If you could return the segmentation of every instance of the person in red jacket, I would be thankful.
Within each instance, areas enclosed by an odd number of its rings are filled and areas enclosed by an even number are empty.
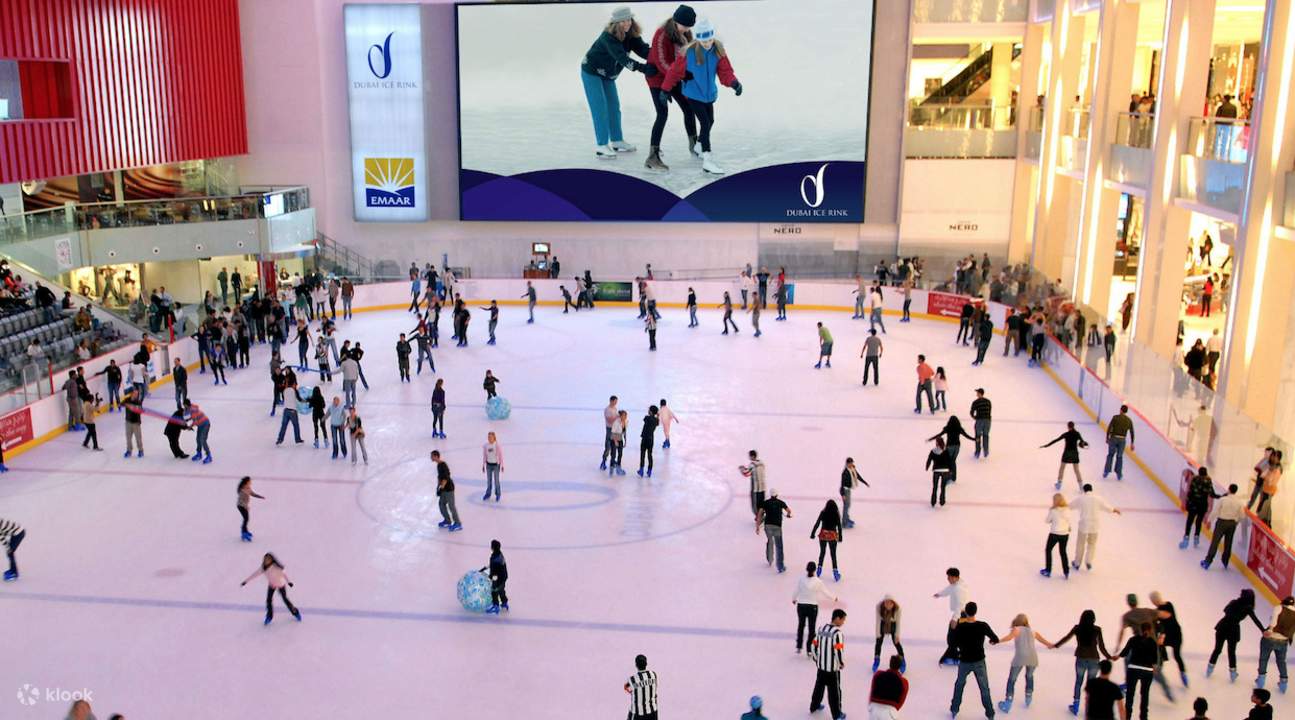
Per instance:
[[[898,655],[892,655],[889,661],[889,669],[876,672],[872,680],[869,701],[869,720],[899,720],[899,710],[904,706],[909,689],[909,682],[902,674],[899,669],[904,659]]]
[[[651,150],[644,166],[651,171],[668,172],[669,168],[661,158],[660,145],[668,114],[669,103],[673,99],[683,114],[690,153],[697,142],[696,117],[680,86],[676,85],[671,92],[661,93],[662,82],[681,51],[693,41],[691,29],[696,22],[696,12],[687,5],[680,5],[674,12],[656,31],[653,37],[647,62],[658,69],[657,75],[645,77],[656,113],[651,133]]]

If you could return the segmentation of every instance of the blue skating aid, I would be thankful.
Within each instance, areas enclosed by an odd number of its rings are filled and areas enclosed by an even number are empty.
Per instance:
[[[476,569],[465,574],[459,581],[457,585],[457,597],[462,607],[469,612],[478,613],[483,613],[492,605],[491,588],[491,582],[488,576]]]
[[[311,413],[311,409],[308,401],[304,400],[297,403],[297,408],[299,415],[309,417]],[[313,392],[313,386],[299,386],[298,391],[302,398],[309,398]]]
[[[511,410],[511,403],[506,399],[500,396],[496,396],[489,399],[486,404],[486,412],[489,419],[494,421],[506,419],[510,416]]]

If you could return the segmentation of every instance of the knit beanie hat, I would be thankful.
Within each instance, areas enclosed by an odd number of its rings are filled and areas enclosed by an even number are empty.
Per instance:
[[[690,28],[694,26],[697,18],[695,10],[687,5],[680,5],[674,12],[672,18],[677,25]]]
[[[715,30],[709,19],[703,18],[693,27],[693,35],[696,40],[710,40],[714,38]]]
[[[614,23],[624,21],[633,20],[633,15],[631,9],[627,6],[621,6],[614,10],[611,17],[610,22]]]

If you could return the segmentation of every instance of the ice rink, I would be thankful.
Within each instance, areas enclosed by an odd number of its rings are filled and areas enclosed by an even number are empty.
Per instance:
[[[524,308],[504,307],[496,346],[485,345],[485,313],[474,308],[470,348],[453,348],[446,316],[435,376],[426,370],[407,386],[396,381],[394,341],[415,324],[404,311],[365,312],[341,323],[338,338],[362,341],[370,389],[359,393],[371,464],[353,466],[311,446],[308,418],[302,418],[306,444],[275,447],[266,345],[253,350],[253,368],[230,372],[227,388],[193,372],[192,397],[212,417],[212,465],[171,459],[158,418],[145,418],[146,458],[124,460],[121,415],[100,418],[104,453],[81,450],[81,433],[62,435],[12,460],[0,483],[0,515],[26,526],[19,581],[0,587],[5,646],[0,669],[0,719],[58,718],[67,704],[22,706],[10,694],[23,686],[91,690],[98,717],[121,711],[129,718],[622,718],[629,704],[622,687],[639,652],[660,675],[661,718],[738,718],[752,694],[762,695],[768,718],[806,717],[814,666],[793,652],[795,584],[805,562],[818,557],[809,529],[825,500],[836,496],[843,459],[850,454],[871,486],[856,492],[855,521],[840,549],[843,579],[827,585],[850,615],[846,625],[845,711],[865,719],[876,602],[889,592],[901,603],[911,691],[904,718],[946,718],[955,672],[938,666],[948,614],[943,570],[958,565],[984,620],[1002,635],[1021,611],[1052,641],[1091,607],[1113,645],[1126,593],[1159,590],[1177,605],[1192,688],[1184,693],[1174,671],[1175,706],[1154,688],[1151,717],[1181,720],[1198,694],[1208,698],[1214,718],[1244,717],[1258,653],[1258,632],[1244,626],[1239,681],[1229,684],[1225,667],[1206,680],[1205,661],[1222,606],[1248,584],[1237,572],[1201,571],[1201,551],[1177,549],[1183,518],[1161,491],[1128,462],[1124,481],[1101,480],[1102,431],[1044,372],[1026,368],[1025,358],[1003,359],[997,337],[985,367],[971,368],[972,349],[955,346],[952,324],[887,316],[881,387],[860,387],[860,346],[868,324],[845,313],[794,311],[787,323],[763,315],[764,337],[753,339],[746,315],[739,335],[721,336],[717,311],[704,311],[700,328],[688,329],[684,310],[665,310],[654,354],[632,309],[608,308],[568,315],[543,307],[529,326]],[[1062,431],[1071,419],[1093,446],[1083,454],[1083,473],[1124,515],[1104,517],[1095,568],[1066,580],[1039,576],[1060,446],[1038,449]],[[946,508],[930,509],[923,460],[945,418],[912,413],[915,355],[949,371],[949,409],[967,422],[974,388],[984,386],[994,404],[991,457],[976,461],[967,442]],[[650,479],[640,479],[630,439],[622,478],[598,471],[605,403],[619,394],[636,438],[645,407],[666,397],[680,420]],[[737,467],[754,447],[767,462],[769,481],[795,513],[785,524],[789,572],[767,568]],[[473,616],[458,607],[454,587],[463,572],[486,565],[492,538],[501,540],[510,567],[511,614]],[[1074,644],[1042,655],[1032,709],[1023,709],[1023,678],[1012,715],[1068,719]],[[284,562],[305,621],[297,623],[278,606],[274,624],[263,627],[264,581],[238,586],[268,550]],[[438,531],[434,471],[426,455],[439,447],[457,478],[463,532]],[[493,428],[506,451],[502,503],[482,503],[481,443]],[[251,544],[240,542],[234,485],[244,473],[255,477]],[[512,405],[511,419],[489,423],[480,381],[489,367]],[[436,376],[447,381],[447,440],[431,440],[429,398]],[[1012,652],[1006,645],[988,653],[993,700],[1001,700]],[[834,368],[815,371],[817,319],[837,338]],[[147,405],[169,414],[174,390],[156,387]],[[982,716],[973,682],[960,716]],[[1292,703],[1278,695],[1276,718]]]

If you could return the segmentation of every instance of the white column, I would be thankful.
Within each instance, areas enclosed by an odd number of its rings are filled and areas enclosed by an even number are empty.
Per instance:
[[[1165,357],[1173,357],[1185,271],[1183,261],[1187,248],[1190,213],[1172,204],[1178,185],[1180,148],[1184,146],[1189,116],[1199,113],[1204,104],[1211,51],[1215,0],[1166,0],[1165,26],[1162,46],[1153,149],[1153,165],[1147,194],[1144,239],[1138,273],[1133,330],[1133,337]]]
[[[1034,187],[1033,176],[1037,169],[1035,163],[1026,159],[1025,152],[1031,117],[1040,89],[1040,70],[1046,25],[1042,23],[1029,23],[1026,28],[1020,60],[1020,86],[1016,106],[1016,121],[1017,153],[1013,194],[1012,217],[1009,238],[1008,263],[1022,262],[1029,259],[1029,242],[1034,219],[1031,215]]]

